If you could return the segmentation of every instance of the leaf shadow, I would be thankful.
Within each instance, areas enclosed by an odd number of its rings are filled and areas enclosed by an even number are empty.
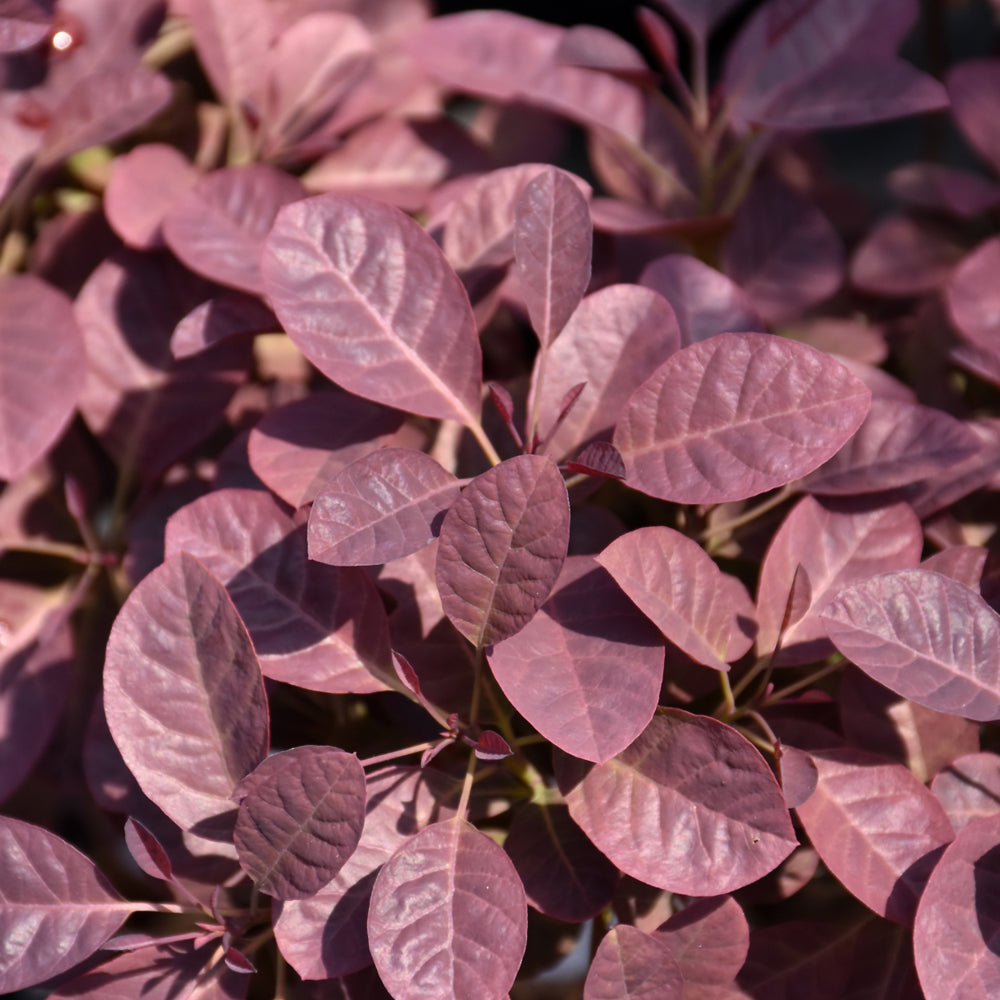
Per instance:
[[[973,863],[973,875],[975,891],[975,911],[982,937],[987,948],[995,955],[1000,955],[1000,844],[988,851]]]

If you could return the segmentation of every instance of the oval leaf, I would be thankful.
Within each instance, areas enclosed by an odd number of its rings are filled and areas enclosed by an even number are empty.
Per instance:
[[[513,983],[524,953],[527,937],[527,911],[524,890],[512,862],[494,841],[459,818],[428,826],[400,848],[381,869],[373,889],[368,919],[369,942],[378,973],[395,1000],[421,1000],[429,996],[475,997],[479,1000],[500,1000]]]
[[[1000,718],[1000,617],[977,593],[944,575],[929,570],[913,569],[882,574],[841,591],[821,615],[829,636],[840,652],[875,680],[904,697],[932,709],[983,722]]]
[[[701,896],[722,894],[748,884],[768,873],[790,854],[797,843],[780,788],[760,753],[732,728],[716,720],[670,708],[656,715],[642,735],[627,749],[606,764],[587,767],[581,762],[560,757],[557,776],[571,815],[589,837],[623,872],[651,885],[678,893]],[[753,811],[748,813],[742,803],[754,801]]]
[[[569,540],[569,503],[565,485],[554,462],[541,456],[525,455],[506,460],[473,480],[446,514],[439,538],[436,577],[445,613],[459,631],[479,648],[512,636],[529,622],[549,595],[565,559]]]
[[[308,359],[334,381],[355,394],[427,417],[454,419],[468,426],[477,426],[480,403],[482,358],[475,321],[463,286],[430,236],[414,221],[392,206],[363,198],[327,194],[287,206],[279,214],[265,247],[261,264],[266,292],[283,326]]]
[[[444,514],[461,492],[458,480],[429,456],[416,450],[400,448],[384,448],[354,462],[329,480],[316,497],[309,515],[308,542],[309,558],[334,565],[376,565],[409,555],[433,541]]]
[[[723,333],[675,353],[630,396],[613,438],[628,467],[628,484],[652,496],[681,503],[700,504],[741,500],[790,482],[814,470],[839,450],[858,428],[869,408],[870,391],[833,358],[805,345],[764,334]]]
[[[686,989],[693,991],[695,986],[723,986],[731,982],[745,962],[748,952],[750,932],[747,919],[740,905],[729,895],[694,900],[673,915],[658,929],[657,934],[666,939],[683,973]]]
[[[268,718],[262,675],[250,638],[225,589],[195,558],[183,553],[165,562],[141,581],[124,604],[112,628],[107,648],[104,675],[104,704],[109,728],[122,756],[146,795],[180,826],[208,836],[227,836],[233,819],[232,793],[238,782],[265,757],[268,741]]]
[[[366,786],[364,772],[356,756],[329,746],[300,746],[268,757],[235,790],[240,805],[233,838],[241,865],[260,890],[280,899],[302,899],[314,894],[335,877],[358,845],[365,819]]]
[[[632,926],[621,924],[614,927],[605,935],[596,951],[584,984],[583,1000],[663,1000],[681,996],[684,991],[684,977],[667,941],[660,936],[645,933]]]

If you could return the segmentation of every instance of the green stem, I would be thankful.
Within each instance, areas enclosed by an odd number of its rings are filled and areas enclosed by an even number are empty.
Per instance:
[[[751,522],[779,505],[795,493],[795,484],[787,484],[766,500],[729,521],[705,529],[697,536],[699,541],[705,542],[730,533],[734,530]]]
[[[760,704],[764,708],[771,707],[778,704],[793,694],[812,685],[824,677],[841,669],[845,663],[841,660],[830,663],[810,675],[779,690],[774,692]]]
[[[490,462],[493,467],[501,463],[501,459],[498,453],[485,433],[480,423],[470,421],[466,425],[472,434]]]
[[[396,759],[418,753],[421,753],[436,746],[438,741],[430,741],[416,745],[368,758],[361,759],[359,762],[363,768],[376,766]]]

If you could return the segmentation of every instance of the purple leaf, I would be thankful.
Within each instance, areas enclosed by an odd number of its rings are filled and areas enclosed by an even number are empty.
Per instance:
[[[196,559],[182,552],[148,575],[127,598],[110,633],[104,672],[104,703],[108,725],[123,758],[145,793],[182,828],[212,834],[230,825],[233,818],[232,792],[238,782],[265,757],[268,741],[268,714],[260,668],[248,634],[223,587]]]
[[[159,143],[148,143],[114,159],[109,180],[104,195],[104,209],[110,225],[129,247],[142,250],[154,249],[163,245],[161,225],[165,216],[196,182],[198,175],[195,169],[175,147]]]
[[[656,291],[663,296],[674,310],[683,345],[687,346],[724,332],[746,332],[762,330],[765,325],[747,295],[729,278],[694,257],[683,254],[673,254],[658,258],[647,264],[639,278],[640,284]]]
[[[1000,813],[1000,756],[991,752],[975,752],[958,757],[936,775],[931,785],[931,790],[941,803],[956,831],[960,831],[975,820]]]
[[[766,176],[757,181],[738,211],[723,251],[724,271],[743,289],[757,312],[771,325],[793,317],[831,295],[842,283],[844,267],[844,250],[837,232],[819,208],[788,185]]]
[[[32,48],[42,41],[50,31],[53,15],[53,0],[4,0],[0,5],[0,53],[10,53]]]
[[[280,899],[303,899],[313,895],[334,878],[356,849],[364,826],[366,794],[364,772],[356,756],[329,746],[301,746],[270,756],[239,784],[234,796],[240,803],[233,839],[241,865],[261,891]]]
[[[251,467],[264,483],[291,506],[297,508],[313,501],[323,484],[346,466],[383,446],[403,422],[401,413],[342,392],[315,392],[304,398],[276,408],[265,415],[251,431],[248,448]]]
[[[983,242],[955,269],[946,287],[946,299],[950,318],[964,338],[974,345],[996,352],[1000,349],[1000,319],[997,314],[1000,297],[997,290],[997,278],[1000,273],[1000,237],[994,237]]]
[[[711,32],[739,2],[739,0],[654,0],[656,5],[667,10],[682,23],[697,44],[704,44]]]
[[[511,861],[496,843],[461,818],[430,825],[397,850],[380,871],[374,885],[368,919],[369,942],[377,970],[395,1000],[411,1000],[431,996],[466,996],[484,1000],[501,1000],[514,981],[525,950],[527,935],[527,910],[523,886]]]
[[[742,500],[806,475],[836,453],[858,428],[869,408],[870,391],[831,357],[806,346],[768,335],[727,333],[687,347],[670,357],[630,397],[615,431],[614,442],[626,460],[629,485],[649,495],[681,503],[702,504]]]
[[[590,841],[570,817],[566,805],[543,805],[529,803],[516,812],[504,845],[523,883],[529,904],[549,917],[569,922],[582,922],[594,916],[609,904],[619,881],[619,872]]]
[[[571,178],[561,170],[549,168],[526,185],[516,202],[513,238],[516,277],[533,327],[544,350],[554,341],[582,299],[591,277],[591,249],[593,229],[587,200]]]
[[[570,27],[562,37],[555,55],[556,61],[561,64],[599,70],[639,84],[655,85],[658,77],[649,70],[641,53],[621,37],[608,30],[587,24],[578,24]]]
[[[753,603],[742,584],[734,577],[724,574],[697,542],[666,526],[650,526],[626,533],[610,544],[597,558],[628,596],[671,642],[696,661],[719,671],[728,671],[730,662],[742,656],[751,647],[755,627]]]
[[[1000,986],[1000,958],[994,949],[1000,922],[998,886],[1000,879],[1000,816],[991,816],[974,821],[964,828],[944,852],[928,881],[917,910],[913,939],[913,946],[919,980],[926,1000],[988,1000]]]
[[[250,962],[248,958],[235,948],[229,946],[224,953],[224,962],[231,972],[243,975],[247,975],[257,972],[256,967]]]
[[[265,287],[273,307],[291,338],[322,372],[352,393],[424,416],[456,420],[468,426],[478,426],[482,361],[475,321],[463,286],[434,242],[418,224],[391,206],[361,198],[330,194],[289,205],[281,211],[266,244],[261,264]]]
[[[529,622],[550,594],[567,553],[569,534],[569,506],[566,488],[554,462],[541,456],[523,455],[508,460],[473,479],[445,516],[439,538],[436,577],[445,613],[459,631],[477,647],[487,646],[514,635]]]
[[[514,752],[506,740],[494,731],[485,730],[475,742],[474,747],[475,754],[478,759],[488,761],[495,761],[504,759],[512,756]]]
[[[571,472],[625,480],[626,470],[623,459],[617,449],[608,441],[595,441],[585,447],[576,458],[566,463],[566,469]]]
[[[83,390],[87,362],[82,337],[74,316],[71,302],[62,292],[31,275],[17,275],[0,278],[0,374],[4,387],[0,402],[0,479],[10,480],[19,476],[50,449],[68,425]]]
[[[684,976],[668,944],[661,936],[645,933],[631,926],[621,924],[612,928],[602,939],[595,953],[584,984],[583,1000],[657,1000],[668,997],[679,997],[685,990]]]
[[[189,357],[230,338],[277,330],[278,325],[273,313],[256,298],[236,292],[223,292],[194,308],[176,325],[170,341],[171,352],[177,360]]]
[[[988,557],[988,551],[980,546],[968,545],[957,545],[930,556],[921,563],[921,568],[935,571],[951,578],[974,590],[979,588]]]
[[[909,699],[930,708],[982,722],[1000,718],[1000,617],[977,593],[943,575],[922,568],[885,573],[842,590],[821,615],[829,636],[840,652],[878,682]]]
[[[364,693],[385,689],[380,677],[390,672],[388,623],[381,600],[368,576],[361,569],[325,567],[307,559],[305,524],[295,524],[271,496],[258,490],[216,490],[181,509],[168,520],[164,549],[169,557],[184,550],[197,558],[227,588],[237,610],[243,616],[266,676],[313,690]]]
[[[994,112],[1000,93],[1000,61],[993,59],[967,59],[951,68],[946,81],[954,119],[964,136],[975,150],[989,163],[996,172],[1000,172],[1000,140],[995,127]]]
[[[173,877],[170,859],[165,850],[153,834],[138,821],[130,817],[125,823],[125,838],[129,851],[139,868],[152,878],[170,881]]]
[[[192,270],[222,284],[254,294],[262,291],[259,267],[261,248],[280,208],[304,197],[305,192],[299,181],[285,172],[263,164],[252,164],[217,170],[200,179],[167,214],[163,221],[163,236],[170,249]]]
[[[698,986],[727,985],[736,975],[746,960],[750,934],[748,922],[741,907],[732,897],[726,895],[694,900],[670,917],[656,932],[666,940],[683,974],[686,995]]]
[[[815,662],[834,652],[819,614],[840,589],[884,571],[913,568],[918,564],[924,540],[919,520],[908,506],[901,503],[878,506],[861,506],[855,501],[822,501],[806,496],[790,512],[774,536],[761,566],[757,604],[759,627],[756,645],[761,656],[775,649],[780,634],[781,648],[773,661],[779,666]],[[809,585],[809,596],[781,632],[782,622],[793,579],[799,567]]]
[[[732,728],[716,720],[673,709],[658,712],[642,735],[627,749],[605,764],[589,766],[565,757],[558,760],[557,776],[571,815],[597,847],[625,873],[651,885],[689,895],[719,895],[751,883],[776,867],[796,845],[790,818],[777,782],[759,752]],[[746,800],[755,802],[752,814],[741,806]]]
[[[537,731],[570,754],[587,760],[605,762],[626,748],[648,725],[658,701],[663,674],[663,644],[658,634],[638,613],[608,574],[589,557],[579,556],[568,559],[554,591],[533,619],[518,634],[495,645],[488,657],[492,673],[512,704]],[[629,685],[620,683],[621,671],[628,671]]]
[[[559,458],[597,435],[610,436],[616,414],[645,377],[680,347],[680,333],[671,307],[657,292],[634,285],[611,285],[590,295],[582,301],[547,354],[544,373],[544,391],[538,407],[538,425],[546,433],[558,418],[559,402],[573,386],[586,383],[578,399],[546,446],[548,452]],[[533,394],[540,375],[538,365],[533,374]]]
[[[7,995],[50,978],[73,967],[96,951],[120,927],[130,912],[149,908],[147,904],[125,902],[108,884],[90,860],[60,838],[46,830],[15,819],[1,817],[0,826],[0,935],[5,944],[0,962],[0,989]]]
[[[966,425],[940,410],[901,401],[875,398],[863,423],[852,439],[830,460],[803,480],[802,487],[814,493],[840,495],[876,492],[906,485],[943,471],[970,458],[981,450],[980,440]]]
[[[1000,185],[972,171],[936,163],[919,162],[904,165],[891,171],[887,178],[887,187],[896,199],[910,207],[971,219],[997,206],[1000,201]]]
[[[954,833],[943,809],[927,788],[906,767],[862,751],[843,749],[811,753],[818,772],[818,783],[811,797],[795,811],[825,865],[851,893],[883,917],[907,926],[911,924],[924,883],[937,858],[936,849],[950,842]]]
[[[459,495],[460,485],[457,479],[426,454],[411,449],[384,448],[357,460],[329,479],[317,495],[309,514],[308,543],[310,559],[339,566],[376,565],[406,556],[430,543],[436,535],[445,513]]]
[[[359,845],[335,878],[315,895],[307,899],[275,903],[275,938],[284,957],[304,979],[325,979],[348,974],[370,964],[367,929],[367,916],[371,891],[379,867],[413,834],[427,825],[453,814],[443,803],[445,789],[451,789],[451,783],[435,772],[411,768],[391,767],[368,775],[365,825]]]

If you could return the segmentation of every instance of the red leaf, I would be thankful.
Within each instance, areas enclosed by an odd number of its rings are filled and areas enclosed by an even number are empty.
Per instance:
[[[684,976],[665,939],[655,934],[647,934],[629,925],[620,924],[614,927],[602,938],[590,966],[584,985],[583,1000],[653,1000],[660,997],[679,997],[685,990]]]

